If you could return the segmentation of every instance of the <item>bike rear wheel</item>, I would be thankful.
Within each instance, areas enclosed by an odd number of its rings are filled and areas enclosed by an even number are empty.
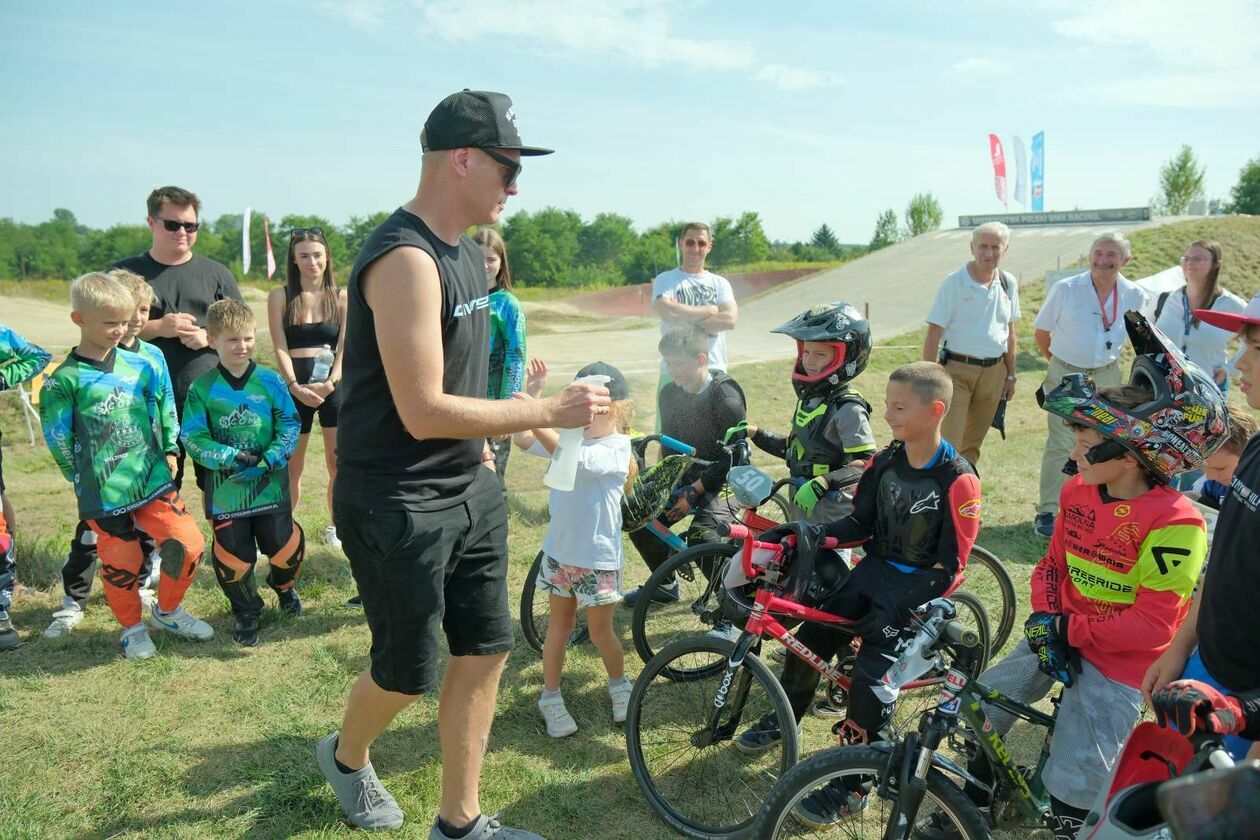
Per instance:
[[[749,653],[727,682],[725,666],[712,673],[710,666],[714,661],[724,666],[734,649],[732,642],[708,637],[692,637],[673,643],[650,661],[636,681],[630,698],[626,727],[627,752],[635,780],[656,813],[673,829],[691,838],[734,838],[748,829],[776,779],[796,761],[798,748],[795,723],[785,693],[769,669],[755,656]],[[765,715],[778,722],[783,737],[759,753],[750,754],[738,749],[733,740]],[[662,678],[662,672],[668,667],[709,676],[683,682]],[[713,713],[718,712],[716,728],[708,725]]]
[[[704,543],[673,555],[654,571],[642,588],[643,595],[636,602],[632,618],[632,635],[636,651],[645,664],[671,643],[679,639],[706,633],[723,617],[719,595],[727,562],[738,552],[738,547],[728,543]],[[668,604],[655,603],[647,594],[654,592],[671,576],[678,582],[680,599]],[[694,674],[668,666],[662,675],[669,679],[685,679],[706,674],[713,666],[707,663],[704,671]]]
[[[1014,584],[1002,561],[993,553],[977,545],[972,548],[965,571],[964,584],[966,590],[976,596],[983,605],[989,621],[991,633],[989,652],[992,656],[1000,653],[1008,640],[1014,626],[1018,601]]]
[[[903,833],[896,832],[898,799],[895,780],[890,781],[886,798],[878,793],[879,782],[885,779],[891,753],[886,749],[864,746],[829,749],[817,754],[792,767],[774,786],[757,816],[751,836],[761,840],[802,837],[819,838],[880,838],[889,828],[889,836],[914,836],[914,826],[922,825],[935,815],[946,832],[964,840],[987,840],[991,834],[981,814],[964,793],[937,769],[929,770],[926,780],[927,789],[912,825]],[[847,791],[865,791],[864,806],[835,823],[822,828],[810,827],[796,817],[794,811],[803,800],[830,783],[842,783]]]

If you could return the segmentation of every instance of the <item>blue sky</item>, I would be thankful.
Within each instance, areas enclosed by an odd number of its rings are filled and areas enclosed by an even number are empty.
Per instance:
[[[943,203],[949,227],[960,213],[996,212],[986,134],[1024,138],[1046,130],[1047,210],[1140,205],[1156,193],[1158,166],[1188,142],[1207,168],[1208,194],[1225,196],[1246,160],[1260,155],[1260,5],[1246,0],[1198,0],[1192,8],[1166,0],[1028,0],[1024,2],[737,2],[418,0],[325,0],[321,2],[10,2],[0,5],[0,216],[35,222],[66,206],[90,226],[142,221],[144,196],[156,184],[177,183],[199,193],[210,218],[251,205],[271,214],[315,213],[336,221],[396,206],[412,194],[419,171],[418,133],[428,112],[444,95],[463,87],[503,90],[514,98],[524,141],[559,149],[557,155],[528,161],[509,211],[559,205],[590,217],[607,210],[631,217],[640,228],[670,218],[711,218],[755,209],[771,238],[801,239],[825,221],[847,242],[867,241],[881,209],[903,210],[912,193],[930,190]]]

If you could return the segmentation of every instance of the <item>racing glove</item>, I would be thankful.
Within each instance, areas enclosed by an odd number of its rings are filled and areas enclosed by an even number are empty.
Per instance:
[[[726,430],[723,439],[723,443],[728,445],[735,441],[744,440],[747,436],[747,430],[748,424],[747,420],[743,420]]]
[[[268,472],[269,466],[264,458],[241,450],[236,456],[232,468],[232,478],[244,481],[251,481],[260,478]]]
[[[1075,652],[1068,642],[1066,617],[1058,613],[1044,612],[1038,611],[1031,614],[1024,626],[1024,634],[1030,648],[1037,657],[1039,670],[1068,687],[1072,686],[1074,682],[1073,671],[1080,671]]]
[[[1236,697],[1223,694],[1205,682],[1183,679],[1170,682],[1152,694],[1152,702],[1159,726],[1168,727],[1170,720],[1182,734],[1189,736],[1197,730],[1218,734],[1235,734],[1245,730],[1247,723],[1240,701]]]
[[[793,501],[807,516],[811,515],[819,500],[823,498],[829,489],[825,478],[820,476],[809,480],[800,486],[793,497]]]

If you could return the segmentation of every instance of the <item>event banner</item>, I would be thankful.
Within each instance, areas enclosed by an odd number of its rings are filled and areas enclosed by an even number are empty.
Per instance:
[[[1013,141],[1016,168],[1015,175],[1014,200],[1022,206],[1027,207],[1027,181],[1026,177],[1027,167],[1027,161],[1024,141],[1018,136],[1014,136]]]
[[[965,215],[959,217],[959,228],[973,228],[990,221],[999,221],[1009,226],[1020,225],[1106,224],[1111,223],[1126,223],[1146,221],[1152,219],[1151,208],[1147,207],[1114,208],[1091,210],[1059,211],[1055,212]]]
[[[1039,132],[1032,137],[1031,164],[1031,204],[1030,209],[1035,212],[1042,212],[1044,208],[1044,132]]]
[[[243,265],[242,274],[248,274],[251,264],[250,234],[251,214],[251,208],[247,206],[244,211],[243,215],[242,230],[242,263]]]
[[[992,164],[994,172],[994,181],[995,191],[998,199],[1005,207],[1008,203],[1007,198],[1006,171],[1004,155],[1000,138],[995,134],[990,133],[989,138]]]

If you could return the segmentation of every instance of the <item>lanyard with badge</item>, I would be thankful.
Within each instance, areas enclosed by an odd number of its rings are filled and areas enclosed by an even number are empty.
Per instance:
[[[1199,324],[1199,319],[1194,316],[1188,297],[1187,287],[1183,285],[1181,292],[1183,307],[1183,339],[1181,347],[1183,354],[1188,354],[1187,348],[1189,335],[1192,328],[1197,328]],[[1211,300],[1206,303],[1205,309],[1211,310],[1219,296],[1218,292]]]
[[[1118,318],[1118,283],[1112,288],[1112,310],[1110,319],[1107,318],[1105,301],[1099,301],[1100,309],[1100,314],[1105,332],[1107,336],[1105,346],[1107,350],[1113,349],[1113,343],[1111,339],[1111,331]]]

